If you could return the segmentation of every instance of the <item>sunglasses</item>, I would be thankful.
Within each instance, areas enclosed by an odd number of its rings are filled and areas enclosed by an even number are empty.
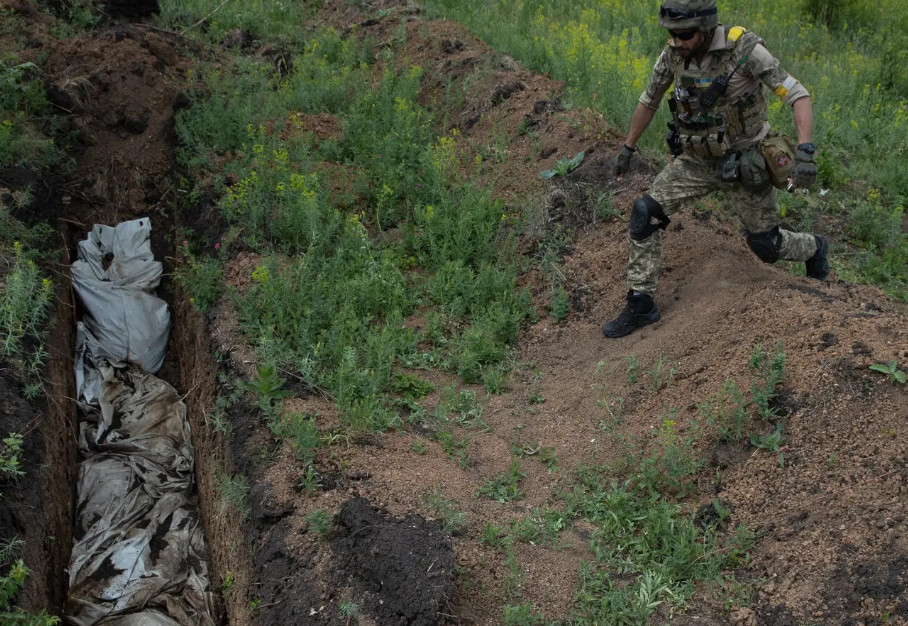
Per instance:
[[[691,39],[699,32],[695,30],[691,31],[675,31],[669,30],[668,32],[673,39],[678,39],[683,41],[687,41]]]

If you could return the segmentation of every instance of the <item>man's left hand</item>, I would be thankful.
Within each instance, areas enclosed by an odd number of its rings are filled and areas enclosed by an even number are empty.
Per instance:
[[[792,179],[796,186],[804,188],[810,188],[815,182],[817,175],[817,167],[814,158],[815,148],[813,144],[807,143],[798,144],[795,159],[796,163]]]

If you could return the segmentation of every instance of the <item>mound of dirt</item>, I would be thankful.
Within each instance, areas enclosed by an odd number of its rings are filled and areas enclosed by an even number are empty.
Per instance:
[[[343,505],[338,515],[331,544],[341,570],[362,592],[367,600],[368,612],[375,616],[380,624],[407,626],[426,626],[439,623],[453,584],[454,556],[450,538],[442,529],[440,522],[428,522],[419,516],[411,515],[403,519],[395,519],[363,498],[354,498]]]

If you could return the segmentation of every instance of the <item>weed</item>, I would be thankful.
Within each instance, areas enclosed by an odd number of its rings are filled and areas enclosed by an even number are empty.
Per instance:
[[[544,447],[540,451],[539,458],[542,463],[548,468],[549,472],[557,470],[558,461],[557,454],[554,448]]]
[[[248,518],[251,512],[246,500],[249,490],[248,482],[245,476],[241,474],[230,476],[222,472],[215,475],[215,487],[219,493],[220,505],[222,512],[228,507],[234,508],[243,518]]]
[[[550,179],[556,176],[565,176],[578,167],[585,157],[585,152],[580,152],[571,159],[563,158],[559,159],[554,168],[542,171],[541,178],[545,180]]]
[[[316,532],[320,536],[325,538],[329,532],[332,520],[332,516],[326,511],[317,508],[305,515],[305,519],[310,528]]]
[[[494,395],[500,395],[510,388],[508,375],[501,367],[495,366],[483,369],[482,380],[483,385],[488,393]]]
[[[479,490],[479,495],[483,495],[500,503],[505,503],[523,498],[525,494],[519,487],[520,483],[526,475],[523,471],[520,459],[515,457],[511,461],[507,472],[499,474],[485,483]]]
[[[411,448],[415,453],[419,455],[423,455],[426,453],[427,449],[424,442],[421,438],[417,439],[412,443]]]
[[[505,626],[546,626],[558,622],[550,622],[531,605],[527,603],[521,603],[516,605],[506,605],[503,610],[503,615]]]
[[[767,434],[758,435],[758,434],[751,434],[750,440],[752,445],[756,447],[761,448],[773,453],[780,452],[785,428],[783,422],[776,425],[773,431]]]
[[[4,276],[3,292],[0,296],[0,356],[10,360],[17,374],[24,380],[36,378],[47,355],[41,340],[46,334],[47,329],[44,323],[53,292],[53,285],[50,279],[41,277],[40,271],[20,241],[13,241],[12,266]]]
[[[0,542],[0,566],[5,565],[21,552],[25,545],[25,542],[16,536],[14,536],[7,541]]]
[[[654,451],[650,454],[629,452],[630,457],[625,462],[632,469],[632,476],[638,487],[655,495],[662,493],[676,494],[682,497],[695,489],[693,478],[705,463],[704,459],[697,454],[693,447],[697,434],[696,427],[691,428],[686,435],[682,436],[678,428],[674,408],[662,420],[654,445]]]
[[[277,436],[289,439],[291,447],[296,454],[297,458],[308,464],[312,462],[316,450],[321,443],[321,436],[315,422],[315,418],[298,412],[289,411],[272,424],[272,429]]]
[[[529,404],[542,404],[546,402],[545,396],[538,392],[537,392],[529,397]]]
[[[459,530],[464,524],[466,520],[466,515],[457,505],[454,501],[444,499],[441,494],[440,490],[437,490],[425,497],[425,504],[430,513],[443,521],[443,532],[450,533]]]
[[[720,441],[740,441],[749,431],[752,419],[747,410],[746,401],[743,394],[735,381],[729,379],[724,382],[721,390],[715,398],[703,401],[698,407],[701,413],[713,426],[718,428]]]
[[[290,395],[289,391],[281,390],[286,381],[279,376],[275,367],[269,363],[258,368],[256,374],[250,382],[241,384],[242,388],[257,393],[257,405],[271,422],[276,421],[277,417],[274,406],[275,402]]]
[[[567,319],[570,311],[570,295],[560,286],[555,288],[551,298],[550,309],[551,315],[554,320],[559,323]]]
[[[897,384],[906,385],[906,374],[904,370],[899,369],[897,360],[894,359],[887,364],[878,363],[868,366],[871,370],[885,374],[890,382],[894,384],[899,383]]]
[[[419,400],[435,390],[434,384],[415,375],[406,373],[399,373],[395,372],[393,376],[390,387],[393,392],[401,395],[402,398],[409,401]]]
[[[635,355],[627,355],[629,356],[621,357],[627,361],[627,366],[625,370],[625,379],[628,385],[636,383],[639,378],[640,370],[639,364]]]
[[[358,604],[352,601],[344,601],[339,604],[340,617],[349,619],[358,616],[359,608]]]
[[[777,396],[777,387],[785,379],[785,355],[782,342],[779,342],[771,355],[763,351],[758,344],[754,345],[749,362],[749,368],[754,376],[751,385],[752,396],[757,409],[758,417],[769,421],[777,417],[776,411],[771,405],[771,401]]]
[[[531,514],[512,523],[509,535],[518,541],[535,545],[548,545],[557,546],[557,538],[560,532],[568,528],[571,523],[569,518],[563,511],[551,510],[542,511],[536,507]]]
[[[666,387],[673,379],[676,372],[677,363],[673,363],[667,367],[668,361],[661,356],[657,360],[653,367],[649,372],[651,381],[651,387],[653,391],[657,393]]]
[[[483,407],[473,390],[462,390],[457,392],[454,387],[447,387],[444,393],[442,405],[447,414],[453,413],[458,424],[465,428],[483,431],[489,430],[489,426],[482,420]]]
[[[510,537],[505,528],[496,525],[488,521],[483,528],[479,541],[484,544],[494,548],[503,548],[509,540]]]
[[[456,462],[460,467],[464,468],[468,466],[470,461],[468,453],[466,449],[467,441],[466,437],[456,438],[451,430],[442,429],[436,432],[436,438],[441,445],[443,450],[448,457]]]
[[[622,211],[614,206],[614,197],[612,193],[601,193],[596,199],[594,204],[595,210],[595,220],[602,221],[607,221],[615,219],[619,219],[623,216]]]
[[[222,594],[227,594],[235,585],[235,580],[234,576],[231,571],[227,570],[222,578],[222,582],[220,587]]]
[[[257,611],[261,603],[261,597],[255,596],[249,600],[247,605],[250,611],[253,612]]]
[[[213,257],[199,257],[191,254],[187,241],[182,247],[183,261],[175,270],[175,278],[188,296],[195,309],[199,311],[205,311],[214,306],[220,296],[223,273],[218,259]],[[221,248],[220,244],[216,244],[219,250]]]
[[[60,619],[47,614],[46,610],[42,610],[37,614],[26,613],[23,609],[11,606],[13,598],[23,586],[29,572],[22,559],[18,559],[6,575],[0,575],[0,622],[8,624],[25,624],[29,626],[52,626],[60,623]]]
[[[308,464],[300,478],[299,485],[301,490],[308,495],[312,495],[318,492],[322,487],[321,478],[319,473],[313,465]]]
[[[25,472],[20,469],[20,454],[22,449],[23,437],[20,433],[9,433],[9,436],[3,439],[0,448],[0,476],[13,477],[20,477],[25,475]]]

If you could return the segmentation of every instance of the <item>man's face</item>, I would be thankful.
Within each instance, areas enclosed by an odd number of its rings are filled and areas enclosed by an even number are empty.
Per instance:
[[[692,57],[702,46],[704,42],[704,35],[700,30],[688,29],[686,30],[669,30],[669,34],[672,39],[672,44],[681,56],[686,59]]]

